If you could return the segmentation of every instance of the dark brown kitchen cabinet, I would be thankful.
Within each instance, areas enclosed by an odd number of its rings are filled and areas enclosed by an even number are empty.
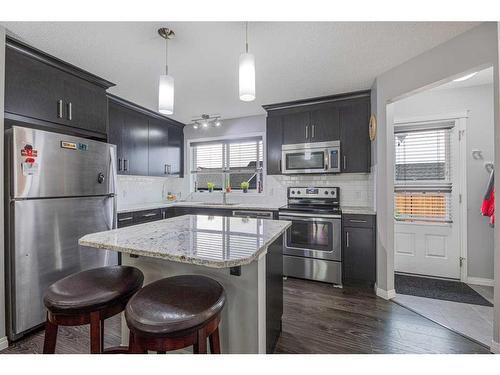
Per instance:
[[[343,284],[355,284],[359,283],[373,285],[376,280],[376,248],[375,215],[365,215],[343,214],[343,244],[342,249],[343,271]]]
[[[340,108],[341,150],[341,171],[349,173],[360,172],[370,172],[371,158],[371,145],[369,137],[368,128],[370,113],[370,97],[353,100]]]
[[[93,133],[97,133],[105,139],[107,118],[107,108],[106,89],[115,85],[79,68],[69,64],[12,38],[8,37],[6,42],[5,85],[5,113],[82,130]]]
[[[267,151],[266,155],[267,159],[267,175],[277,175],[281,174],[281,146],[283,143],[283,133],[282,116],[268,116],[267,119],[266,135]]]
[[[183,129],[178,126],[174,125],[169,125],[168,128],[167,158],[167,174],[169,175],[183,177],[184,173],[183,167],[184,165],[183,161],[184,157],[184,140]]]
[[[282,120],[284,132],[283,133],[283,144],[291,144],[306,143],[310,141],[310,114],[307,110],[307,112],[302,112],[286,114],[282,114]]]
[[[147,112],[147,110],[134,104],[112,95],[109,96],[108,112],[108,141],[117,146],[117,152],[118,174],[152,176],[183,176],[183,155],[184,151],[183,124],[156,114]]]
[[[268,174],[282,174],[277,168],[281,159],[281,146],[289,144],[312,143],[340,141],[341,155],[340,165],[342,172],[358,172],[366,173],[370,172],[371,158],[371,145],[368,134],[368,125],[370,114],[370,90],[323,97],[262,106],[268,112],[267,123],[267,162]]]
[[[169,152],[168,148],[169,136],[169,130],[165,123],[157,119],[149,119],[149,144],[148,148],[149,152],[149,163],[148,172],[150,176],[166,176],[169,170],[168,163],[169,158],[168,156]]]
[[[326,142],[339,140],[340,136],[339,110],[337,106],[330,105],[325,107],[310,111],[310,129],[311,135],[310,142]]]

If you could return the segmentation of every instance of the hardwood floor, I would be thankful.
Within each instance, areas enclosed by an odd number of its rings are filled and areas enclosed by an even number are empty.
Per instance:
[[[392,302],[376,297],[371,289],[351,288],[337,289],[327,284],[288,278],[284,284],[284,304],[283,331],[277,346],[276,353],[489,353],[488,349],[416,314]],[[56,353],[89,353],[88,327],[64,327],[60,328]],[[41,353],[43,346],[43,330],[15,343],[1,353]],[[105,346],[114,346],[119,344],[120,320],[118,315],[106,322]]]

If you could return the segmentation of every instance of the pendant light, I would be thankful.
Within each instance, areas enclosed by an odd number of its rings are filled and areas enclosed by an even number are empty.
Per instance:
[[[158,109],[161,114],[170,115],[174,113],[174,78],[168,74],[168,41],[176,36],[175,35],[174,31],[168,28],[160,28],[158,31],[159,35],[165,39],[166,43],[166,49],[165,74],[160,76],[159,83],[159,105]]]
[[[255,100],[255,59],[253,54],[248,53],[248,21],[245,24],[245,53],[240,54],[239,63],[239,94],[240,100],[247,102]]]

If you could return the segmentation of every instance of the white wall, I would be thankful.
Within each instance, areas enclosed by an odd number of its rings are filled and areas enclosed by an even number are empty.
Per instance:
[[[0,26],[0,115],[0,153],[2,162],[0,162],[0,197],[4,197],[4,163],[3,159],[4,151],[4,125],[3,121],[4,105],[4,87],[5,65],[5,29]],[[7,346],[5,326],[5,301],[4,252],[4,199],[0,199],[0,279],[0,350]]]
[[[468,276],[489,279],[493,279],[493,270],[494,230],[489,225],[489,218],[481,216],[480,210],[485,189],[489,179],[489,175],[483,165],[485,161],[494,162],[494,117],[493,84],[451,89],[429,90],[394,103],[394,120],[430,115],[444,115],[468,111],[467,128],[466,132],[467,148],[466,159],[467,167],[467,243],[468,251],[467,268]],[[472,156],[472,150],[481,150],[485,160],[475,160]]]

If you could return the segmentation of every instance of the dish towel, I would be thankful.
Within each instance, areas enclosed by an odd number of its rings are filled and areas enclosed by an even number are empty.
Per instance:
[[[494,177],[494,170],[492,170],[490,176],[487,188],[484,196],[482,205],[481,210],[482,215],[490,217],[490,225],[494,227],[495,217],[494,213],[495,209],[495,200]]]

